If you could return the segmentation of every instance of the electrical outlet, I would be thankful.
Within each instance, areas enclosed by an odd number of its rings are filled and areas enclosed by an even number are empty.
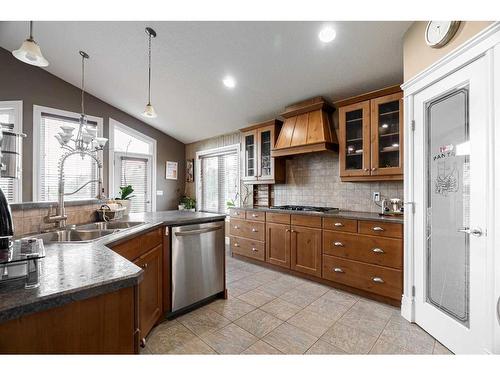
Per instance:
[[[375,202],[379,202],[380,200],[380,192],[373,192],[373,201]]]

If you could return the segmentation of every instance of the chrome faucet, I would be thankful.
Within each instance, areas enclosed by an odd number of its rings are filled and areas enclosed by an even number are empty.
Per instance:
[[[60,158],[58,166],[59,173],[58,192],[58,206],[56,214],[52,216],[51,209],[49,209],[49,213],[45,218],[45,222],[50,223],[57,223],[58,228],[62,228],[66,226],[67,216],[65,211],[64,200],[64,195],[73,195],[89,184],[94,182],[98,182],[98,193],[96,198],[100,200],[104,199],[104,195],[102,193],[102,170],[103,166],[102,163],[93,152],[85,150],[76,150],[74,151],[70,151],[66,153]],[[95,161],[98,168],[98,179],[94,179],[87,182],[82,185],[74,191],[69,193],[65,193],[64,180],[64,164],[68,157],[76,154],[80,154],[82,158],[86,155]]]

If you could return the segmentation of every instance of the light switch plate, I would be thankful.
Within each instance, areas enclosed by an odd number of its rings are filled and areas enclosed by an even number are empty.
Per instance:
[[[372,198],[374,202],[379,202],[380,200],[380,192],[373,192],[373,198]]]
[[[157,190],[156,193],[157,196],[162,196],[163,194],[163,190]]]

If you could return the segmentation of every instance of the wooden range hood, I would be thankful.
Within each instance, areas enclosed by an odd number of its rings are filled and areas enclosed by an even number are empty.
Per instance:
[[[327,151],[338,151],[338,142],[336,134],[331,122],[331,114],[335,108],[322,97],[315,97],[286,107],[285,112],[281,114],[285,121],[280,132],[275,146],[271,153],[272,157],[281,157],[314,152]]]

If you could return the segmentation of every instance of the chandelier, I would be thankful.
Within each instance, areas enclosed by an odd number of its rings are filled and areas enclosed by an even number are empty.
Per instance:
[[[68,151],[79,151],[83,153],[102,151],[108,140],[107,138],[97,137],[97,127],[89,126],[84,108],[85,86],[85,60],[89,59],[89,55],[83,51],[78,51],[82,58],[82,69],[81,92],[81,114],[80,114],[78,131],[75,138],[73,135],[75,128],[69,125],[64,125],[60,126],[61,131],[57,134],[55,136],[62,148]]]

